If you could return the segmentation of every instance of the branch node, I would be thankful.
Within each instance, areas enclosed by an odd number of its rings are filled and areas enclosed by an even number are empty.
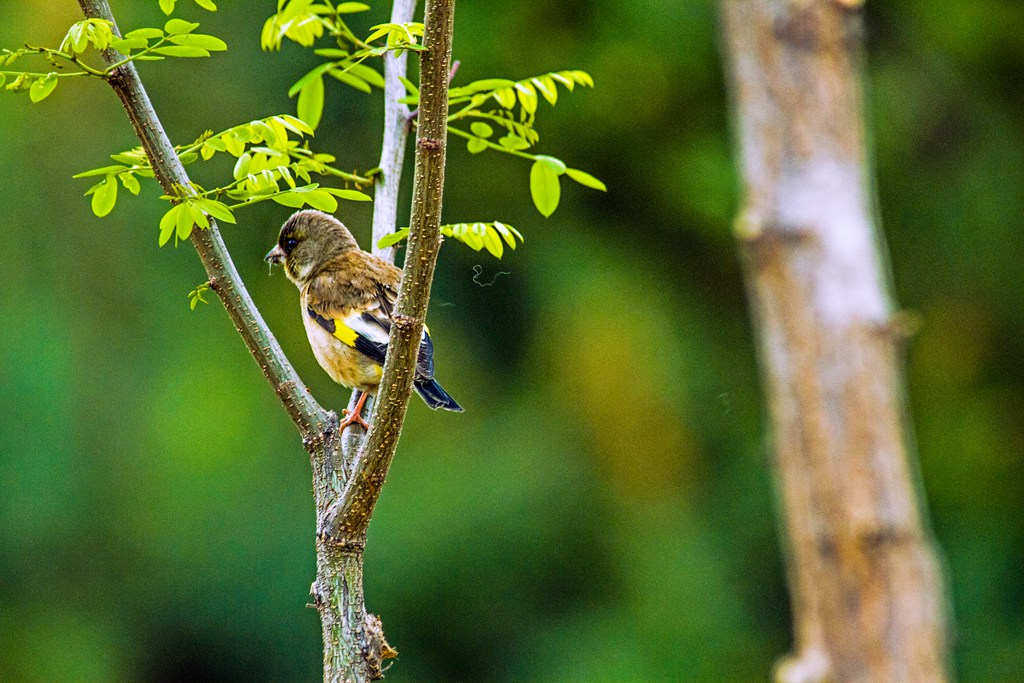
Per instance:
[[[104,77],[110,84],[122,87],[129,82],[130,77],[128,65],[123,65],[115,68],[106,73]]]
[[[395,313],[393,316],[392,324],[402,329],[410,329],[417,323],[417,319],[411,316],[399,313]]]
[[[303,446],[310,454],[327,444],[336,434],[338,421],[336,413],[331,411],[326,413],[322,422],[318,429],[312,429],[312,425],[304,425],[303,434]],[[286,388],[290,383],[286,382],[278,387],[279,393],[282,388]]]
[[[369,670],[371,680],[378,680],[383,678],[383,661],[397,656],[398,652],[385,639],[380,618],[373,614],[367,613],[365,621],[365,628],[366,642],[363,649],[363,654]]]
[[[319,610],[322,606],[326,604],[326,597],[320,587],[318,582],[314,581],[311,585],[310,590],[310,594],[314,602],[307,604],[307,607],[314,608]]]

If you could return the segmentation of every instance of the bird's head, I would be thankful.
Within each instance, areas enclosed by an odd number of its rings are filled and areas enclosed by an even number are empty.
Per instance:
[[[289,280],[301,288],[325,261],[345,252],[359,249],[358,244],[345,226],[334,217],[324,212],[313,210],[302,210],[293,214],[282,226],[277,243],[274,248],[267,253],[264,260],[272,264],[282,265]]]

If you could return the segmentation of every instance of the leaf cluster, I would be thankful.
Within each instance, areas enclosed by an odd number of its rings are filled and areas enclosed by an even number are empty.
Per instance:
[[[371,93],[373,88],[384,88],[384,79],[380,72],[365,63],[369,58],[380,57],[390,51],[397,54],[406,49],[419,50],[424,26],[420,23],[387,23],[373,26],[366,38],[360,39],[347,23],[345,16],[369,10],[369,5],[358,2],[345,2],[334,5],[330,2],[315,4],[310,0],[279,0],[277,12],[266,20],[261,35],[261,47],[268,51],[279,50],[285,37],[307,48],[325,34],[334,39],[335,47],[316,49],[314,54],[328,59],[305,74],[288,90],[289,98],[298,95],[297,115],[315,129],[322,118],[325,91],[324,76],[329,76],[361,92]]]
[[[480,222],[448,224],[440,226],[441,233],[465,244],[476,251],[486,248],[488,252],[500,259],[504,252],[503,240],[513,251],[517,245],[517,237],[519,242],[525,241],[522,234],[512,226],[498,221],[487,223]],[[378,246],[383,249],[399,243],[408,237],[410,231],[410,227],[404,227],[389,235],[385,236],[378,241]]]
[[[208,57],[211,52],[227,50],[227,45],[220,39],[210,35],[194,33],[200,24],[177,19],[168,20],[163,28],[140,28],[119,37],[114,33],[112,24],[107,20],[90,18],[73,24],[57,48],[35,47],[28,46],[18,50],[0,50],[0,67],[9,66],[22,57],[30,55],[44,56],[55,70],[44,72],[0,70],[0,85],[8,92],[28,92],[32,103],[40,102],[54,92],[60,78],[80,76],[93,76],[106,79],[118,68],[130,62],[162,60],[167,57]],[[82,58],[89,50],[102,51],[109,48],[117,50],[124,58],[105,68],[92,67]],[[75,71],[63,72],[56,71],[69,65],[75,67]]]
[[[559,177],[565,175],[583,186],[606,192],[604,183],[584,171],[570,168],[558,158],[528,152],[539,140],[535,122],[540,97],[552,105],[557,104],[559,84],[571,93],[577,85],[593,87],[593,80],[588,73],[576,69],[549,73],[517,81],[495,78],[479,80],[450,90],[449,106],[456,110],[449,114],[448,132],[467,139],[467,149],[474,155],[489,149],[533,160],[530,176],[531,199],[540,213],[548,218],[557,208],[561,195]],[[418,92],[413,84],[405,82],[409,95],[402,100],[410,104],[418,104]],[[495,140],[495,128],[501,129],[505,134]],[[460,121],[469,123],[469,130],[455,124]]]
[[[163,197],[178,202],[165,213],[160,223],[159,245],[164,246],[173,236],[177,240],[188,239],[195,224],[204,229],[210,226],[208,216],[230,223],[235,223],[234,210],[268,199],[283,205],[296,208],[308,206],[330,212],[337,210],[337,200],[370,201],[370,197],[358,190],[324,187],[312,180],[312,174],[340,177],[357,187],[371,183],[370,179],[341,171],[329,165],[335,160],[333,156],[312,151],[297,139],[314,133],[304,121],[289,115],[279,115],[235,126],[215,134],[209,130],[190,144],[174,147],[184,165],[210,159],[220,152],[236,157],[233,169],[233,181],[227,185],[207,190],[196,184],[180,188],[176,195]],[[151,162],[140,146],[111,156],[116,164],[78,173],[75,178],[104,176],[102,180],[87,191],[85,195],[92,195],[92,210],[98,216],[108,215],[116,203],[119,182],[134,195],[140,191],[139,178],[154,178]]]

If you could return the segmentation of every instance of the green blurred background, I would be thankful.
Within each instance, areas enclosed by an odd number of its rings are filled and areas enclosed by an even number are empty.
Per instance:
[[[598,84],[540,109],[541,149],[607,181],[607,195],[564,183],[562,206],[551,219],[541,219],[528,200],[528,162],[487,154],[473,158],[457,140],[450,151],[445,221],[502,219],[522,230],[527,243],[500,262],[450,241],[442,252],[430,316],[442,383],[468,408],[465,414],[432,413],[414,399],[399,453],[372,525],[366,559],[366,599],[400,653],[388,681],[762,681],[789,644],[789,614],[765,453],[764,416],[730,219],[738,197],[713,3],[694,0],[460,2],[455,19],[459,82],[494,76],[521,78],[560,68],[586,68]],[[206,278],[190,246],[157,249],[158,192],[151,183],[139,199],[123,193],[112,217],[95,219],[83,194],[90,183],[69,177],[136,143],[119,104],[102,83],[67,81],[43,104],[0,93],[0,619],[0,681],[311,681],[320,673],[319,621],[306,604],[314,566],[309,464],[296,433],[216,301],[190,314],[186,293]],[[923,320],[908,355],[907,374],[923,483],[952,584],[956,670],[962,681],[1024,681],[1024,262],[1020,215],[1024,205],[1024,13],[1016,0],[868,2],[869,104],[880,199],[898,302]],[[143,65],[142,76],[171,137],[177,142],[258,117],[295,111],[285,91],[317,58],[291,44],[278,55],[259,52],[257,35],[274,2],[224,2],[212,16],[181,0],[179,13],[227,40],[231,50],[212,59]],[[292,285],[260,261],[290,210],[268,203],[246,211],[224,234],[256,301],[317,398],[339,409],[348,398],[317,366],[304,337]],[[334,153],[343,168],[368,169],[379,157],[380,100],[334,84],[316,148]],[[0,45],[57,44],[78,13],[74,1],[0,0]],[[125,29],[163,22],[154,0],[113,5]],[[366,245],[369,210],[346,202],[338,212]],[[198,182],[213,186],[230,165],[196,170]],[[353,24],[365,28],[388,15],[380,4]]]

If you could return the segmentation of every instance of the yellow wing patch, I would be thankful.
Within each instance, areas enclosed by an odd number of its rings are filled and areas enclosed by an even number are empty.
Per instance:
[[[335,329],[332,335],[350,347],[355,347],[357,332],[338,319],[334,319]]]

